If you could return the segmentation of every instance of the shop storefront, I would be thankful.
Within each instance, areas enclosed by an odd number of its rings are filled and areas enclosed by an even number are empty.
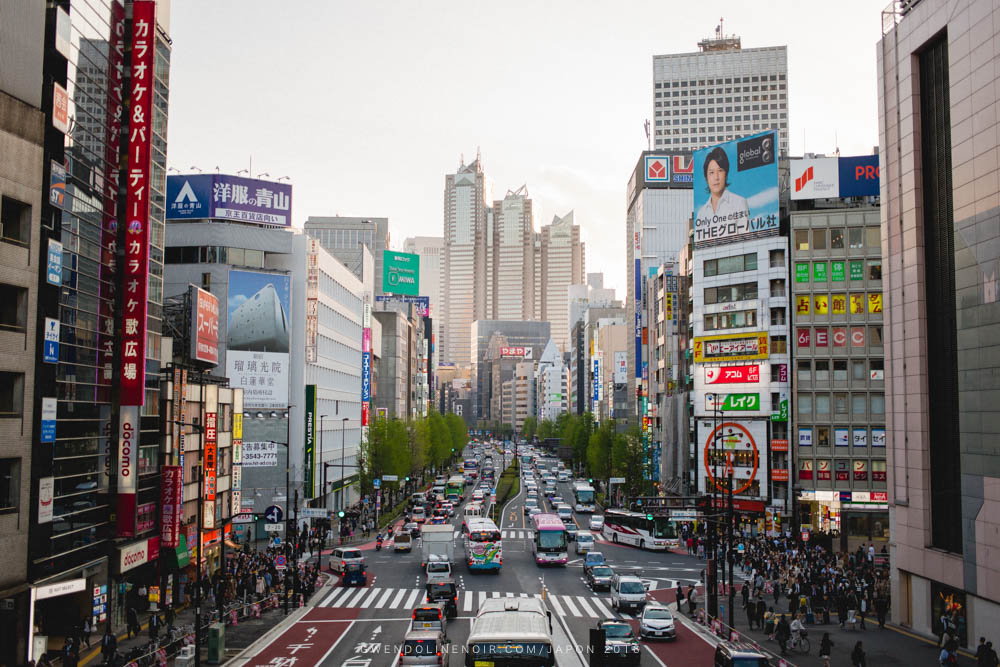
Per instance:
[[[889,516],[886,491],[839,491],[801,490],[799,498],[800,521],[803,530],[826,533],[833,537],[833,548],[842,551],[853,551],[862,545],[875,544],[876,551],[880,551],[882,546],[888,544],[889,530]]]
[[[157,608],[160,602],[159,555],[160,538],[158,536],[136,541],[118,548],[114,571],[116,578],[116,604],[113,611],[116,624],[125,623],[128,607],[134,607],[139,611]]]
[[[66,636],[70,635],[86,620],[94,621],[94,614],[106,621],[110,594],[108,587],[108,559],[101,559],[64,574],[56,581],[41,581],[31,587],[28,608],[28,660],[37,660],[47,651],[57,652],[62,648]],[[95,627],[95,634],[100,634],[101,630]]]

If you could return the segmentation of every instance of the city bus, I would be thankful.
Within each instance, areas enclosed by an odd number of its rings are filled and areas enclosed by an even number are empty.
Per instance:
[[[595,490],[589,483],[583,482],[579,482],[573,485],[574,503],[574,508],[576,512],[583,513],[593,513],[595,509]]]
[[[477,460],[473,458],[469,458],[464,460],[463,467],[463,474],[466,480],[471,481],[469,482],[476,480],[478,476],[478,464]]]
[[[484,599],[474,620],[466,643],[464,666],[471,667],[486,665],[493,667],[554,667],[556,663],[553,646],[551,615],[539,598],[501,598]]]
[[[465,536],[465,546],[468,566],[470,570],[492,570],[495,574],[499,574],[503,561],[502,554],[501,533],[494,521],[488,518],[468,518],[466,522],[467,532]]]
[[[533,516],[533,525],[532,548],[537,565],[550,564],[566,565],[568,559],[567,535],[564,524],[556,514],[548,513],[540,513]]]
[[[604,515],[604,524],[601,535],[612,542],[626,544],[649,550],[662,550],[679,547],[677,522],[667,516],[620,510],[607,510]]]
[[[445,497],[447,500],[457,504],[462,500],[464,495],[465,481],[463,475],[452,475],[447,481],[445,491]]]

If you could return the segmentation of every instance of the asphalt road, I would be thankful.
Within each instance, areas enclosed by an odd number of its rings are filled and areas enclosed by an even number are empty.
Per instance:
[[[369,580],[364,590],[328,587],[313,601],[316,606],[274,640],[248,664],[281,667],[321,665],[331,667],[395,666],[398,662],[398,648],[408,628],[412,608],[423,599],[425,577],[420,568],[419,543],[411,553],[394,553],[391,548],[376,552],[373,543],[365,546]],[[562,667],[585,666],[588,632],[602,618],[632,618],[612,611],[608,592],[592,592],[583,579],[582,558],[575,553],[575,542],[570,542],[570,561],[567,566],[537,567],[532,556],[529,522],[523,511],[524,492],[522,483],[520,493],[502,508],[502,518],[497,522],[502,531],[503,566],[499,575],[472,572],[459,563],[454,574],[459,591],[458,617],[449,621],[446,633],[451,642],[450,665],[464,665],[462,651],[479,604],[488,597],[525,597],[545,595],[546,604],[553,613],[556,662]],[[615,545],[602,540],[596,546],[616,571],[642,577],[652,599],[673,600],[675,582],[698,583],[702,567],[695,558],[668,552],[651,552]],[[677,624],[678,640],[668,643],[643,642],[642,665],[711,665],[714,648],[689,624]],[[460,509],[452,522],[456,534],[456,559],[462,564],[463,546],[459,536],[462,522]],[[571,482],[558,484],[558,493],[571,505]],[[573,515],[580,529],[588,529],[590,515]],[[548,511],[551,505],[545,499],[543,508]]]

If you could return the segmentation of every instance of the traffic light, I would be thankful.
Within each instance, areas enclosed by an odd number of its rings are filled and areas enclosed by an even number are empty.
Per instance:
[[[593,478],[588,478],[588,483],[591,484],[593,483]]]
[[[338,518],[342,518],[341,519],[345,517],[345,513],[342,509],[341,511],[338,511]]]
[[[646,519],[652,521],[653,519],[653,515],[651,514],[647,514],[646,517]]]
[[[408,476],[405,477],[405,482],[409,483],[408,482],[410,481],[410,477]]]

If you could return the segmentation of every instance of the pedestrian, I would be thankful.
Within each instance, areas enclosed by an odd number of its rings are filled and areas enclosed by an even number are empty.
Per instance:
[[[976,650],[977,667],[981,667],[986,664],[986,662],[988,655],[988,649],[985,637],[980,637],[979,643]]]
[[[92,627],[90,621],[90,617],[85,617],[82,626],[82,632],[81,634],[82,642],[86,648],[90,648],[90,638],[92,631]]]
[[[785,615],[781,615],[776,627],[775,636],[779,644],[782,655],[787,655],[787,643],[791,636],[791,630],[790,625]]]
[[[770,640],[775,640],[775,630],[776,622],[773,607],[769,607],[764,616],[764,630]]]
[[[834,644],[831,639],[828,632],[824,632],[819,649],[819,658],[824,661],[823,663],[824,667],[830,667],[830,659],[832,648]]]
[[[857,641],[850,655],[851,663],[853,667],[867,667],[866,659],[866,655],[863,649],[862,641]]]
[[[859,624],[860,630],[866,630],[865,619],[865,615],[867,611],[867,607],[868,605],[866,596],[861,596],[857,604]]]
[[[687,597],[689,609],[689,614],[694,616],[696,608],[695,593],[695,588],[693,584],[688,589]]]
[[[150,617],[148,626],[149,636],[151,640],[156,641],[158,638],[159,630],[161,623],[158,614],[154,612]]]
[[[939,655],[939,665],[942,667],[948,667],[958,664],[957,649],[957,642],[953,639],[949,639]]]
[[[117,648],[117,638],[108,627],[101,641],[101,651],[105,663],[109,663]]]
[[[134,605],[128,607],[127,616],[127,627],[128,639],[132,639],[133,635],[138,636],[140,631],[140,628],[137,611]]]
[[[878,623],[880,629],[884,629],[887,613],[888,601],[884,595],[879,594],[875,601],[875,610]]]
[[[66,637],[64,646],[61,652],[62,656],[62,665],[65,667],[76,667],[78,660],[78,653],[71,638],[70,637]]]
[[[939,637],[938,646],[943,649],[948,641],[951,637],[951,620],[945,609],[940,617],[941,633]]]
[[[992,641],[987,641],[986,645],[987,649],[987,654],[985,665],[988,667],[997,667],[1000,665],[1000,661],[996,652],[993,648]]]
[[[677,609],[679,613],[681,610],[681,604],[684,598],[683,587],[680,581],[678,581],[676,587],[676,595]]]

